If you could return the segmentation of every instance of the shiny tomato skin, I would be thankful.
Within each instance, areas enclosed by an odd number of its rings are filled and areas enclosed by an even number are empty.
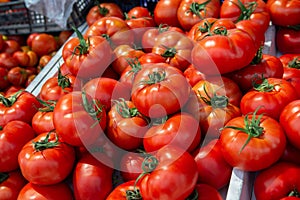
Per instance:
[[[40,109],[37,113],[36,112],[32,119],[32,127],[37,134],[42,134],[40,133],[48,132],[55,129],[53,121],[53,110],[47,111],[48,110],[44,110]]]
[[[122,200],[127,200],[128,195],[126,194],[128,190],[132,190],[137,189],[138,191],[139,187],[137,184],[135,187],[135,181],[133,180],[130,181],[127,181],[123,183],[122,183],[113,189],[106,199],[107,200],[117,200],[115,199]]]
[[[5,67],[0,67],[0,90],[3,90],[9,87],[10,84],[7,77],[8,69],[4,68]]]
[[[154,19],[157,25],[158,24],[167,24],[170,26],[180,27],[180,25],[179,21],[177,17],[177,11],[179,7],[182,0],[160,0],[162,1],[158,1],[154,9]]]
[[[53,35],[45,33],[42,33],[37,35],[32,39],[31,46],[32,51],[36,52],[39,57],[43,56],[44,55],[48,55],[58,50],[58,45],[56,40]]]
[[[7,68],[5,69],[10,69],[14,67],[17,67],[18,65],[17,59],[16,61],[13,57],[13,56],[8,53],[2,52],[0,54],[0,67]]]
[[[8,71],[7,78],[10,83],[15,86],[24,86],[28,77],[28,74],[25,68],[22,68],[18,66],[12,68]]]
[[[136,180],[141,173],[143,172],[141,167],[145,156],[143,153],[127,152],[122,156],[120,163],[120,165],[121,175],[124,181],[129,181]]]
[[[295,54],[299,54],[300,52],[300,32],[299,30],[295,30],[291,28],[290,28],[281,27],[277,29],[276,34],[275,41],[276,39],[276,46],[279,52],[280,52],[283,54],[291,53]]]
[[[205,77],[203,73],[202,73],[198,70],[191,64],[192,65],[190,65],[185,69],[183,73],[184,73],[184,75],[188,81],[192,88],[197,82],[199,82],[201,80],[205,79]]]
[[[280,161],[290,162],[294,163],[298,165],[300,165],[300,160],[298,159],[297,159],[300,155],[300,149],[299,149],[294,146],[289,142],[288,141],[285,149],[285,150],[280,159]]]
[[[218,190],[211,186],[207,184],[197,184],[196,187],[196,189],[198,193],[198,200],[223,200],[223,198],[219,192]]]
[[[25,178],[24,178],[19,170],[15,170],[8,173],[0,173],[1,180],[2,180],[3,175],[4,176],[9,176],[3,182],[1,181],[0,184],[0,192],[1,200],[12,200],[17,199],[18,196],[21,189],[25,186],[27,182]]]
[[[17,41],[10,39],[6,40],[5,40],[3,45],[2,48],[1,52],[4,52],[12,55],[17,51],[21,50],[21,46],[20,45]]]

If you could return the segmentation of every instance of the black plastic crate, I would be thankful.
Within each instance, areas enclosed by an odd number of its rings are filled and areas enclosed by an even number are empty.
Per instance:
[[[63,29],[44,16],[34,11],[27,9],[24,1],[20,0],[21,1],[14,1],[6,3],[0,3],[0,33],[7,35],[29,34],[33,32],[55,32],[60,31]],[[67,21],[67,26],[70,30],[72,25],[77,27],[85,22],[86,15],[91,7],[94,3],[94,0],[78,0],[74,3],[73,10],[70,16]]]

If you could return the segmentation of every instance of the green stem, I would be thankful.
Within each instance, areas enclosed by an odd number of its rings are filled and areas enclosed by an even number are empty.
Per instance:
[[[252,59],[251,64],[254,65],[261,63],[263,55],[263,51],[261,50],[263,50],[263,46],[261,46],[258,50],[254,58]]]
[[[140,114],[136,107],[132,108],[129,108],[125,100],[126,99],[121,98],[120,101],[115,100],[111,100],[113,101],[114,104],[115,102],[117,112],[124,118],[130,118],[138,116]]]
[[[11,107],[17,100],[19,96],[23,91],[24,90],[20,90],[13,95],[8,98],[6,98],[2,95],[0,95],[0,102],[2,102],[5,107]]]
[[[164,46],[166,49],[163,54],[160,55],[166,58],[173,58],[176,54],[177,53],[176,48],[172,47],[166,47]]]
[[[0,172],[0,185],[2,183],[9,178],[9,174],[8,173]]]
[[[298,56],[296,57],[291,61],[288,63],[288,67],[291,68],[300,69],[300,58],[299,60],[300,56]]]
[[[99,13],[103,16],[106,16],[109,12],[109,10],[107,8],[99,6],[101,5],[99,4],[97,4]]]
[[[262,78],[262,83],[258,84],[256,83],[255,82],[253,86],[256,91],[263,92],[272,92],[270,91],[274,90],[274,85],[273,85],[269,83],[267,78]]]
[[[93,119],[97,120],[98,123],[101,119],[101,117],[98,117],[99,113],[100,113],[104,110],[103,109],[102,105],[99,106],[99,103],[95,100],[93,98],[92,102],[89,102],[87,98],[86,92],[84,91],[82,91],[82,98],[83,106],[85,110]],[[96,122],[92,127],[97,124]]]
[[[288,197],[298,197],[299,198],[300,197],[300,193],[298,192],[296,188],[295,189],[291,191],[288,195]]]
[[[237,20],[237,22],[244,20],[246,20],[250,19],[250,17],[255,10],[257,6],[257,2],[256,1],[250,2],[246,5],[245,5],[239,0],[238,0],[238,4],[237,5],[241,11],[241,13]]]
[[[80,51],[79,52],[79,55],[83,55],[87,53],[90,45],[89,40],[87,42],[84,38],[82,34],[76,27],[72,27],[76,34],[79,40],[80,44],[76,47],[75,48],[73,52],[73,56],[74,55],[76,54],[76,50]]]
[[[300,30],[300,24],[296,25],[292,25],[294,26],[288,25],[287,27],[293,30],[298,31]]]
[[[148,75],[149,80],[147,81],[143,81],[140,83],[144,83],[149,85],[158,83],[166,79],[166,72],[163,70],[159,71],[156,71],[151,74]]]
[[[71,85],[70,79],[65,75],[62,75],[60,68],[58,70],[58,87],[59,85],[62,89],[70,87]]]
[[[57,101],[50,100],[46,101],[40,100],[42,99],[37,98],[37,99],[39,102],[43,107],[39,108],[38,110],[41,112],[53,112],[54,109]]]
[[[37,151],[42,151],[46,149],[53,148],[59,145],[59,141],[58,141],[59,139],[57,135],[54,131],[49,131],[45,138],[46,139],[37,142],[33,142],[34,148]],[[49,138],[51,133],[55,134],[55,141],[49,141]]]
[[[197,190],[195,188],[193,191],[186,200],[198,200],[199,199],[199,195]]]
[[[142,200],[142,197],[140,192],[139,189],[136,188],[132,190],[126,190],[126,200]]]
[[[169,30],[170,27],[166,24],[161,24],[158,26],[158,30],[159,34],[160,34]]]
[[[189,10],[189,12],[191,12],[197,16],[202,19],[202,17],[204,17],[206,15],[206,6],[209,2],[210,3],[211,0],[208,0],[204,2],[200,4],[200,3],[195,2],[191,3]],[[204,16],[202,16],[201,17],[201,13],[199,12],[204,11]]]
[[[158,165],[159,163],[158,159],[155,157],[151,155],[148,156],[144,158],[146,159],[143,160],[141,168],[142,168],[143,172],[139,175],[135,181],[134,186],[135,189],[136,187],[136,186],[139,180],[145,176],[146,175],[154,171]]]
[[[221,108],[226,108],[228,105],[229,101],[228,97],[227,97],[223,95],[217,95],[216,91],[213,91],[213,96],[211,97],[208,93],[206,88],[206,84],[204,82],[203,87],[203,89],[207,98],[201,95],[201,94],[198,90],[198,94],[203,101],[208,105],[213,107],[214,109]]]

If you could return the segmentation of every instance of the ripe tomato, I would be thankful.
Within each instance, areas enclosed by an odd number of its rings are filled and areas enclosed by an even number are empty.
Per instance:
[[[45,33],[41,33],[33,37],[33,38],[31,42],[31,48],[39,57],[50,54],[58,50],[58,45],[56,40],[53,35]]]
[[[115,188],[113,190],[108,196],[106,199],[107,200],[114,200],[118,199],[119,200],[136,199],[142,199],[139,189],[139,186],[137,185],[135,185],[135,181],[134,180],[130,180],[132,181],[129,181],[122,183]]]
[[[299,166],[291,163],[285,162],[280,162],[264,170],[258,174],[254,182],[254,193],[257,200],[267,200],[284,199],[284,197],[293,196],[297,197],[298,191],[300,191],[300,170]]]
[[[77,163],[74,170],[73,177],[73,184],[75,199],[82,200],[106,199],[106,198],[112,190],[113,185],[112,184],[112,177],[113,169],[104,164],[99,160],[89,154],[85,154]]]
[[[14,67],[17,67],[18,65],[17,61],[8,53],[0,53],[0,67],[7,68],[5,69],[10,69]]]
[[[0,192],[1,200],[10,200],[17,199],[18,196],[21,189],[25,186],[27,182],[25,178],[22,175],[19,170],[15,170],[8,173],[6,173],[0,172]]]
[[[57,184],[51,185],[42,185],[44,186],[36,185],[34,184],[29,182],[22,188],[18,196],[17,200],[31,199],[40,200],[72,200],[74,199],[71,188],[65,183],[63,182]]]
[[[58,46],[61,47],[69,38],[73,33],[73,31],[69,30],[62,30],[64,31],[60,31],[57,39]]]
[[[300,149],[298,149],[289,142],[288,141],[285,149],[285,150],[280,159],[280,161],[291,162],[295,164],[300,165],[300,160],[298,158],[300,155]]]
[[[208,143],[201,147],[196,149],[192,154],[197,164],[198,170],[198,183],[204,183],[209,185],[213,187],[218,190],[229,184],[230,178],[231,178],[232,168],[225,160],[223,157],[221,150],[221,145],[219,139],[215,139],[208,142]]]
[[[86,21],[88,25],[89,26],[90,26],[96,21],[101,18],[106,17],[112,16],[121,18],[122,20],[124,17],[124,16],[123,12],[117,3],[98,3],[98,4],[94,6],[91,8],[90,9],[86,17]]]
[[[157,25],[158,24],[166,24],[170,26],[179,27],[181,26],[177,17],[177,11],[179,7],[182,0],[161,0],[159,1],[158,1],[154,9],[154,19]]]
[[[195,188],[198,194],[198,199],[196,200],[223,200],[223,198],[219,192],[218,190],[211,186],[207,184],[197,184]]]
[[[165,198],[166,199],[179,200],[186,199],[192,192],[195,188],[198,176],[197,166],[196,163],[191,155],[185,151],[173,146],[169,145],[160,149],[156,152],[154,156],[151,156],[146,159],[143,164],[143,171],[146,172],[145,174],[139,181],[141,195],[144,200],[153,200]]]
[[[35,133],[34,131],[30,126],[30,125],[22,121],[16,120],[8,122],[4,127],[1,127],[0,136],[0,149],[1,147],[0,156],[0,172],[8,172],[16,169],[19,167],[18,160],[18,155],[24,145],[35,137]]]
[[[165,63],[155,63],[153,64],[145,64],[141,70],[137,74],[134,81],[131,95],[132,101],[140,113],[148,117],[158,118],[163,117],[167,115],[175,113],[181,109],[187,101],[191,90],[182,72],[177,68]]]
[[[30,59],[26,52],[22,51],[19,50],[19,51],[14,52],[12,55],[14,59],[16,59],[19,66],[24,67],[28,66]]]
[[[282,27],[276,30],[276,43],[278,51],[282,53],[283,54],[292,53],[296,54],[300,54],[300,31],[299,29],[287,28]]]
[[[297,148],[300,149],[300,144],[299,137],[300,139],[300,134],[298,130],[300,119],[300,100],[298,99],[296,100],[291,102],[286,105],[283,109],[280,115],[279,119],[280,123],[285,131],[287,138],[292,145]]]
[[[17,66],[12,68],[8,71],[7,78],[10,83],[15,86],[24,86],[28,78],[28,74],[25,68],[22,68]]]
[[[8,75],[8,69],[4,68],[5,67],[0,67],[0,89],[1,91],[9,87],[10,83],[8,80],[7,73]]]
[[[63,181],[71,172],[73,165],[75,161],[75,153],[74,148],[64,142],[60,137],[55,131],[50,131],[39,135],[31,141],[24,145],[18,156],[18,159],[21,171],[24,177],[30,182],[34,184],[43,185],[49,185],[56,184]],[[63,165],[60,163],[64,163]]]
[[[205,79],[205,77],[203,73],[202,73],[198,70],[191,64],[192,65],[189,65],[183,73],[186,78],[188,82],[191,86],[192,87],[197,83],[200,81]]]
[[[149,129],[146,133],[143,140],[143,145],[147,153],[148,152],[153,152],[158,150],[165,146],[169,146],[169,145],[181,147],[179,148],[184,149],[189,152],[193,151],[199,144],[201,139],[201,132],[198,120],[191,115],[187,113],[178,113],[171,116],[165,120],[160,124],[155,124],[151,127]]]
[[[65,142],[71,145],[76,146],[88,145],[95,141],[98,136],[102,134],[106,126],[106,112],[104,107],[99,103],[84,92],[74,91],[61,97],[56,104],[53,113],[53,118],[54,126],[58,134],[62,139]]]
[[[241,100],[240,107],[242,114],[246,114],[255,111],[258,107],[260,108],[257,113],[260,114],[264,113],[266,115],[271,117],[275,119],[279,119],[280,114],[285,106],[290,102],[298,98],[297,93],[294,87],[290,83],[283,79],[279,78],[266,78],[268,79],[263,79],[262,83],[255,85],[253,89],[249,91],[243,96]]]
[[[177,19],[178,19],[181,26],[185,31],[189,31],[195,24],[203,19],[211,17],[216,18],[220,17],[219,16],[220,10],[221,5],[219,0],[182,0],[177,11]]]
[[[131,101],[126,101],[123,99],[119,100],[113,100],[114,104],[108,113],[108,119],[107,130],[106,132],[109,139],[116,145],[121,148],[125,150],[134,150],[141,146],[143,141],[143,137],[148,129],[148,123],[146,118],[142,116]]]
[[[120,172],[122,177],[124,181],[127,181],[136,180],[141,173],[143,172],[141,167],[142,167],[143,160],[144,160],[147,155],[146,153],[130,152],[131,151],[127,152],[122,156],[120,163]]]
[[[21,46],[20,45],[17,41],[10,39],[6,40],[5,40],[3,45],[2,48],[1,52],[6,53],[13,55],[14,52],[21,50]]]
[[[28,92],[21,90],[19,90],[19,91],[9,95],[5,96],[0,95],[0,126],[3,126],[9,122],[15,120],[20,120],[25,122],[29,124],[31,124],[32,118],[37,111],[38,111],[38,109],[41,105],[37,99],[34,95]]]
[[[281,156],[284,151],[286,144],[286,139],[284,131],[281,125],[274,119],[265,115],[257,115],[256,110],[252,115],[249,114],[231,119],[221,131],[220,139],[221,145],[221,150],[225,160],[232,166],[245,171],[256,171],[264,169],[275,163]]]
[[[33,38],[37,36],[38,35],[40,34],[38,33],[34,32],[36,33],[30,33],[27,38],[26,41],[27,47],[28,45],[31,49],[32,47],[32,42]]]

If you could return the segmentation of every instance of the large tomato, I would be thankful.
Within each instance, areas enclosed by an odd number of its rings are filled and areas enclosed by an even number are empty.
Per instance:
[[[143,199],[146,200],[166,199],[179,200],[186,199],[192,192],[195,188],[198,176],[197,166],[196,163],[191,155],[185,151],[179,148],[170,145],[162,148],[155,153],[155,155],[151,156],[144,160],[143,166],[144,176],[139,179],[140,189],[141,194]]]
[[[191,115],[187,113],[178,113],[171,116],[160,124],[155,124],[151,127],[149,129],[145,134],[143,141],[143,145],[147,153],[148,152],[153,152],[158,150],[165,146],[173,145],[171,146],[177,146],[189,152],[193,151],[200,143],[201,137],[201,131],[199,125],[198,120]]]
[[[21,90],[19,90],[19,91],[4,97],[3,95],[0,95],[0,126],[4,126],[6,124],[10,121],[15,120],[20,120],[25,122],[31,124],[32,118],[38,110],[38,109],[41,105],[37,99],[34,95],[28,92]]]
[[[300,2],[297,0],[268,0],[266,5],[269,11],[272,22],[275,25],[284,26],[288,26],[299,25],[300,23],[299,12],[300,14]]]
[[[220,9],[221,5],[219,0],[182,0],[177,11],[177,17],[179,22],[181,26],[185,31],[189,31],[195,24],[203,19],[211,17],[217,18],[219,17]]]
[[[296,100],[291,102],[284,107],[280,115],[280,123],[285,131],[287,137],[290,143],[297,148],[300,149],[300,135],[299,131],[300,113],[300,100],[298,99]]]
[[[72,74],[79,77],[85,78],[89,78],[96,77],[102,75],[106,68],[110,65],[112,56],[112,51],[110,45],[103,37],[99,36],[91,36],[87,38],[89,39],[84,39],[81,33],[76,29],[77,36],[67,41],[63,48],[62,52],[62,56],[64,61]]]
[[[49,185],[58,183],[63,181],[72,171],[75,160],[75,153],[74,148],[64,142],[60,137],[55,131],[50,131],[39,135],[31,141],[24,145],[18,156],[18,159],[21,171],[24,177],[30,182],[34,184],[43,185]]]
[[[74,170],[73,177],[73,184],[75,199],[80,200],[95,200],[93,199],[105,200],[108,195],[112,190],[113,185],[112,184],[112,177],[113,169],[108,166],[104,164],[99,160],[89,154],[85,154],[77,163]]]
[[[72,200],[74,199],[71,188],[65,183],[63,182],[57,184],[44,186],[36,185],[32,183],[29,182],[22,188],[18,196],[17,200],[31,199],[38,200]]]
[[[28,74],[25,68],[22,68],[18,66],[16,67],[14,67],[9,70],[7,74],[7,78],[10,83],[15,86],[24,86],[26,82],[26,81],[28,78]]]
[[[0,67],[7,68],[5,69],[10,69],[14,67],[18,66],[18,64],[17,60],[14,59],[13,56],[8,53],[3,53],[5,52],[1,53],[0,54]]]
[[[187,101],[190,93],[191,89],[183,74],[180,70],[165,63],[156,63],[152,64],[145,64],[141,70],[137,74],[134,81],[132,91],[131,97],[133,102],[138,110],[144,115],[150,117],[156,118],[163,117],[167,115],[175,113],[181,109]]]
[[[39,57],[50,54],[58,50],[58,45],[56,40],[53,35],[45,33],[40,33],[42,34],[39,34],[34,37],[33,38],[31,42],[31,48]]]
[[[279,52],[283,53],[281,54],[291,53],[296,54],[300,54],[300,32],[299,28],[295,28],[291,27],[287,28],[281,27],[277,29],[276,34],[276,46]]]
[[[106,112],[104,107],[99,103],[95,100],[91,99],[85,92],[74,91],[67,94],[60,98],[55,107],[53,113],[53,118],[54,126],[57,132],[64,141],[69,144],[76,146],[80,146],[90,144],[100,135],[102,134],[106,126]]]
[[[220,141],[217,139],[213,140],[201,147],[196,149],[193,153],[194,158],[197,164],[198,170],[198,183],[204,183],[209,185],[213,187],[218,190],[229,184],[230,179],[232,171],[232,166],[229,165],[225,160],[222,155]]]
[[[256,171],[264,169],[275,163],[281,156],[285,149],[286,143],[286,137],[283,129],[279,122],[272,118],[262,114],[258,116],[255,111],[253,114],[249,114],[231,119],[224,127],[221,131],[220,139],[221,145],[221,150],[225,160],[232,166],[245,171]]]
[[[22,121],[16,120],[8,122],[4,127],[1,127],[0,136],[0,149],[1,147],[0,156],[0,172],[8,172],[16,169],[19,167],[18,160],[18,155],[24,145],[35,137],[35,133],[33,129],[32,129],[30,125]]]
[[[158,1],[154,9],[154,19],[157,25],[158,24],[166,24],[170,26],[179,27],[181,26],[177,17],[177,11],[179,7],[182,0],[161,0],[159,1]]]
[[[113,16],[118,17],[123,19],[124,17],[124,15],[121,9],[118,4],[114,3],[98,3],[98,4],[94,6],[91,8],[90,9],[86,17],[86,21],[88,25],[89,26],[90,26],[96,21],[101,18],[106,17]]]
[[[286,162],[280,162],[264,170],[258,174],[255,180],[254,185],[254,193],[257,200],[273,200],[284,199],[289,196],[299,197],[300,185],[300,167],[294,164]]]
[[[122,183],[115,188],[113,190],[106,199],[107,200],[123,200],[134,199],[138,200],[143,198],[142,197],[139,190],[139,186],[135,184],[135,182],[136,181],[132,180],[130,181],[129,181]]]
[[[8,39],[4,41],[1,52],[3,52],[13,55],[14,52],[21,50],[21,48],[20,44],[16,41],[11,39]]]
[[[263,78],[262,82],[254,85],[253,89],[248,91],[241,99],[240,107],[242,114],[245,114],[256,111],[259,106],[258,114],[262,114],[262,113],[275,119],[279,119],[280,114],[285,106],[292,101],[298,99],[297,93],[295,88],[291,84],[285,80],[281,78]]]
[[[19,170],[15,170],[8,173],[6,173],[0,172],[0,192],[1,200],[13,200],[17,199],[18,196],[21,189],[25,186],[27,182],[25,178],[24,178]]]

